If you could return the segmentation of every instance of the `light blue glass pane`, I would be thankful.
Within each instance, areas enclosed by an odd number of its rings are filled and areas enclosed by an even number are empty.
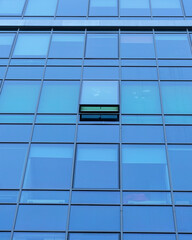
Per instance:
[[[174,200],[176,205],[192,205],[192,192],[174,192]]]
[[[183,0],[184,8],[186,16],[192,16],[192,4],[191,0]]]
[[[9,59],[0,59],[0,65],[8,65]]]
[[[73,154],[73,145],[69,144],[63,145],[49,144],[47,145],[43,144],[38,145],[32,145],[31,147],[28,164],[26,172],[24,184],[24,188],[31,189],[37,188],[42,189],[42,188],[49,189],[54,189],[69,188],[71,181],[71,174]]]
[[[180,232],[191,232],[192,230],[192,207],[176,207],[176,214],[178,230]]]
[[[170,1],[164,0],[160,0],[162,1],[156,0],[151,0],[152,10],[152,11],[153,16],[181,16],[182,14],[182,12],[180,2],[179,0],[168,0]]]
[[[179,234],[179,240],[191,240],[192,238],[192,234]]]
[[[27,142],[29,141],[32,127],[31,125],[0,125],[0,142]]]
[[[92,80],[90,79],[96,80],[100,79],[113,80],[118,80],[119,78],[119,68],[117,67],[84,67],[83,75],[83,79]]]
[[[73,191],[72,196],[72,203],[75,204],[120,204],[120,193],[118,192],[112,192],[94,191]]]
[[[74,141],[75,131],[75,125],[36,125],[34,131],[33,138],[33,142],[72,142]]]
[[[34,115],[8,115],[10,114],[2,115],[1,113],[0,122],[1,123],[33,123],[33,121]]]
[[[170,143],[192,143],[192,126],[166,126],[167,141]]]
[[[117,16],[117,0],[90,0],[90,5],[89,16]]]
[[[26,233],[22,232],[24,233],[15,232],[13,238],[13,240],[33,240],[31,239],[36,240],[64,240],[65,238],[65,233],[32,233],[34,232],[28,233]]]
[[[156,114],[161,113],[161,110],[159,92],[158,83],[154,82],[122,82],[122,103],[121,101],[122,107],[122,113],[137,114]]]
[[[87,16],[88,2],[88,0],[69,0],[71,1],[65,0],[59,0],[59,3],[57,12],[57,16],[76,16],[74,17],[81,16]]]
[[[0,112],[3,113],[31,113],[35,112],[36,107],[37,103],[37,99],[39,94],[40,86],[40,82],[31,81],[25,82],[27,81],[5,81],[2,92],[0,96]]]
[[[155,67],[122,67],[122,80],[157,80],[157,71]]]
[[[119,142],[119,127],[114,125],[115,126],[95,125],[79,125],[78,130],[77,142],[83,142],[90,143],[88,142],[97,143],[103,143],[107,142],[112,143],[114,142],[115,143]]]
[[[97,81],[84,81],[82,87],[81,100],[81,104],[118,104],[119,102],[119,89],[118,82],[114,81],[115,82]]]
[[[123,145],[122,149],[123,173],[123,188],[133,190],[164,190],[169,189],[169,183],[167,167],[165,148],[164,146],[150,145],[152,146],[144,145]]]
[[[49,53],[49,57],[60,58],[81,58],[83,57],[84,49],[84,34],[57,34],[53,35],[50,49]]]
[[[25,16],[54,16],[55,14],[56,7],[57,3],[57,0],[48,0],[50,1],[44,0],[39,1],[37,0],[29,0],[28,3],[25,14]]]
[[[41,79],[43,77],[43,73],[44,69],[43,67],[9,67],[6,77],[8,79]]]
[[[71,66],[81,66],[82,64],[82,59],[48,59],[47,61],[47,65],[56,65]]]
[[[192,83],[190,82],[162,82],[161,85],[163,101],[164,113],[171,114],[191,114],[192,112],[192,108],[191,104],[192,100]]]
[[[40,113],[75,113],[77,112],[77,108],[79,96],[79,82],[75,82],[75,81],[71,82],[67,81],[63,82],[53,81],[55,82],[44,82],[40,100],[38,111]]]
[[[16,203],[18,198],[19,191],[2,191],[1,189],[0,194],[0,203]]]
[[[76,79],[80,80],[81,76],[81,67],[47,67],[46,70],[45,75],[45,79],[54,79],[52,80],[59,79]]]
[[[192,116],[164,116],[165,122],[167,124],[192,124]]]
[[[69,240],[91,240],[89,239],[94,240],[119,240],[119,234],[113,233],[114,234],[104,233],[69,233]]]
[[[84,67],[85,65],[88,66],[119,66],[119,60],[111,59],[85,59],[84,62]]]
[[[124,192],[123,195],[123,203],[125,204],[142,205],[164,205],[171,204],[171,197],[170,193],[164,192]]]
[[[120,0],[120,15],[123,16],[150,16],[149,0],[130,0],[129,1],[125,0]]]
[[[27,203],[34,204],[39,203],[39,204],[43,203],[50,204],[64,204],[68,203],[69,197],[69,192],[65,191],[23,191],[22,193],[20,202],[23,203]]]
[[[124,226],[124,231],[139,232],[173,232],[174,230],[174,225],[173,218],[172,207],[160,207],[152,206],[154,207],[147,206],[141,207],[143,206],[137,206],[139,207],[133,206],[125,206],[123,212],[123,216],[124,222],[123,220]]]
[[[116,206],[72,206],[71,209],[71,214],[70,221],[69,230],[81,231],[85,231],[89,230],[94,231],[119,231],[120,229],[120,207]]]
[[[121,61],[121,65],[124,66],[156,66],[156,60],[151,60],[147,59],[141,60],[143,59],[130,59],[132,60],[126,59],[127,60],[123,59]]]
[[[74,187],[77,188],[118,188],[119,184],[118,167],[118,145],[89,145],[81,144],[83,145],[78,145],[77,150],[76,165],[75,172],[75,176]],[[106,176],[107,173],[107,178]]]
[[[13,223],[15,215],[16,205],[0,205],[0,211],[1,215],[0,222],[0,230],[11,230],[13,226]]]
[[[140,115],[136,115],[130,116],[126,115],[128,116],[121,116],[122,120],[122,124],[162,124],[162,117],[160,116],[149,116],[143,115],[145,116]]]
[[[141,233],[139,234],[124,234],[124,240],[176,240],[176,238],[174,234],[145,234]]]
[[[87,58],[117,58],[118,56],[118,35],[116,34],[88,34],[87,36],[86,55]],[[108,2],[110,2],[109,0]]]
[[[192,190],[192,177],[191,173],[192,163],[191,158],[192,160],[192,146],[181,146],[175,145],[177,146],[172,145],[174,146],[168,146],[168,150],[170,163],[171,171],[172,183],[174,190]]]
[[[3,79],[5,77],[6,67],[0,67],[0,79]]]
[[[159,70],[160,80],[192,80],[192,68],[188,67],[160,67]]]
[[[192,66],[192,60],[188,59],[170,59],[162,60],[164,59],[160,59],[158,60],[159,66],[174,66],[172,67],[181,66],[186,66],[184,67],[188,66]]]
[[[163,127],[161,126],[122,126],[122,140],[123,142],[132,143],[163,143],[164,141],[163,131]]]
[[[13,56],[16,57],[46,57],[48,49],[50,35],[46,34],[20,34],[18,37],[14,51]]]
[[[153,36],[152,34],[122,34],[121,37],[121,57],[124,58],[155,58],[155,53],[154,49]]]
[[[42,65],[43,67],[45,63],[45,59],[11,59],[11,61],[10,65],[18,65],[16,66],[23,65],[32,65],[37,66]]]
[[[20,188],[20,184],[22,176],[24,166],[28,145],[20,144],[0,144],[0,157],[1,155],[0,162],[0,188],[3,189],[9,189]]]
[[[0,3],[0,15],[21,15],[22,13],[23,8],[24,6],[25,0],[1,0]]]
[[[76,120],[77,116],[75,115],[37,115],[36,122],[37,123],[76,123]]]
[[[10,53],[12,44],[15,36],[15,34],[11,34],[1,33],[0,36],[0,57],[6,57],[8,58]],[[1,0],[0,5],[0,13],[1,15],[2,6],[1,8],[2,2]],[[4,4],[9,2],[8,0],[3,0]],[[16,2],[16,0],[12,0],[15,2]]]
[[[157,54],[158,58],[186,58],[191,57],[191,52],[187,36],[186,34],[156,34],[155,38],[156,40]]]
[[[3,240],[10,240],[11,234],[10,232],[0,232],[0,239]]]
[[[32,231],[30,230],[39,231],[52,231],[56,230],[60,231],[64,231],[66,226],[67,215],[67,211],[68,207],[67,206],[39,205],[20,205],[16,223],[16,230],[23,230]]]

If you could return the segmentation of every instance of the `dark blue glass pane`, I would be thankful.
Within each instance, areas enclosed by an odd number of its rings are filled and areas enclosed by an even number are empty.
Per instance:
[[[71,209],[70,223],[69,228],[70,230],[81,231],[119,231],[120,229],[120,207],[116,206],[72,206]]]
[[[118,126],[96,125],[79,125],[78,130],[77,142],[83,142],[102,143],[109,142],[107,143],[119,142],[119,128]]]
[[[4,33],[2,34],[1,32],[0,37],[0,57],[3,57],[8,58],[11,50],[12,45],[15,35],[16,34],[10,34]],[[4,5],[8,3],[9,7],[10,6],[10,0],[9,1],[7,0],[2,0],[4,1],[0,1],[0,15],[2,14],[1,12],[2,8],[1,4],[2,6],[4,3]],[[11,1],[13,4],[13,2],[15,3],[19,1],[17,0],[13,0]]]
[[[1,215],[0,222],[0,230],[11,230],[13,226],[13,223],[15,215],[16,205],[0,205],[0,211]]]
[[[87,16],[88,2],[88,0],[69,0],[71,1],[65,0],[59,0],[59,3],[57,13],[58,16],[77,16],[75,17],[82,16]]]
[[[171,172],[172,182],[174,190],[192,190],[192,177],[191,173],[192,163],[191,158],[192,160],[192,147],[190,146],[180,146],[176,145],[178,146],[168,146],[169,160],[170,160]]]
[[[191,232],[192,230],[192,207],[176,207],[176,214],[178,230],[180,232]]]
[[[54,16],[55,14],[56,7],[57,3],[57,0],[48,0],[50,1],[44,0],[39,1],[37,0],[29,0],[28,3],[25,13],[25,16]]]
[[[83,75],[83,79],[90,80],[106,79],[107,80],[115,80],[119,79],[119,68],[117,67],[84,67]]]
[[[160,67],[159,70],[160,80],[192,80],[192,68],[188,67]]]
[[[13,16],[15,15],[18,16],[22,14],[22,11],[24,6],[25,0],[1,0],[0,3],[0,15],[4,15]]]
[[[28,164],[26,172],[24,184],[24,188],[29,189],[44,189],[42,188],[48,189],[52,189],[57,188],[55,189],[69,188],[71,180],[71,173],[73,154],[73,145],[56,145],[50,144],[46,145],[39,144],[41,145],[32,145],[31,147]]]
[[[36,125],[34,131],[33,138],[33,142],[72,142],[74,141],[75,131],[75,125]]]
[[[157,71],[155,67],[122,67],[122,80],[157,80]]]
[[[117,0],[90,0],[90,5],[89,16],[117,16],[118,13],[117,8]]]
[[[43,75],[44,68],[42,67],[9,67],[6,77],[8,79],[42,79]]]
[[[170,1],[164,0],[160,0],[162,1],[156,0],[151,0],[152,10],[152,11],[153,16],[181,16],[182,14],[182,12],[180,2],[179,0],[168,0]]]
[[[139,234],[124,234],[124,240],[176,240],[176,238],[174,234],[145,234],[141,233]]]
[[[174,200],[176,205],[192,205],[192,192],[174,192]]]
[[[89,145],[81,144],[83,145],[78,145],[77,150],[76,165],[75,172],[75,176],[74,187],[77,188],[119,188],[118,164],[119,166],[118,155],[118,145]]]
[[[36,240],[64,240],[65,238],[65,233],[36,233],[30,232],[32,233],[26,232],[28,233],[21,232],[23,233],[15,232],[14,235],[13,240],[33,240],[31,239]]]
[[[38,231],[52,231],[56,230],[60,231],[64,231],[66,226],[67,215],[67,211],[68,207],[66,206],[46,205],[20,205],[16,223],[16,230]]]
[[[1,190],[0,193],[0,203],[17,203],[19,192],[20,191],[13,191]],[[0,146],[1,148],[1,144]],[[5,179],[4,181],[6,181]]]
[[[164,141],[163,131],[163,127],[161,126],[122,126],[122,141],[126,143],[163,143]]]
[[[170,143],[192,143],[192,126],[166,126],[167,141]]]
[[[183,0],[184,8],[186,16],[192,16],[192,4],[191,0]]]
[[[53,35],[50,49],[49,53],[49,57],[58,58],[82,58],[84,53],[84,34],[56,34],[54,35]]]
[[[19,188],[20,186],[22,176],[23,172],[24,164],[26,156],[28,145],[20,144],[0,144],[0,188],[9,189]]]
[[[123,16],[150,16],[149,0],[128,0],[130,1],[124,0],[120,0],[120,15]]]
[[[88,58],[117,58],[118,56],[118,35],[116,34],[88,34],[87,37],[86,56]]]
[[[124,222],[123,220],[124,226],[124,231],[139,232],[173,232],[174,230],[174,225],[173,218],[172,207],[157,207],[151,206],[153,207],[147,206],[137,206],[139,207],[133,206],[125,206],[123,212],[123,216]]]
[[[3,240],[10,240],[11,234],[11,232],[0,232],[0,239]]]
[[[45,75],[45,79],[54,79],[52,80],[59,79],[76,79],[80,80],[81,76],[81,67],[47,67],[46,70]]]
[[[69,236],[69,240],[102,240],[100,239],[105,240],[119,240],[119,234],[101,233],[70,233]]]

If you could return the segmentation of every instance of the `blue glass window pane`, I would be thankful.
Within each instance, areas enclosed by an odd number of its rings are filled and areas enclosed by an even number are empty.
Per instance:
[[[9,57],[12,45],[15,35],[16,34],[8,34],[2,33],[4,34],[0,34],[0,57],[4,58],[8,58]],[[9,4],[8,5],[10,4],[8,0],[5,0],[0,2],[0,15],[1,13],[2,8],[1,6],[4,1],[4,3],[5,5],[5,2]],[[15,2],[16,2],[16,0],[12,0]]]
[[[57,12],[57,16],[76,16],[74,17],[83,16],[87,16],[88,2],[88,0],[69,0],[71,1],[65,0],[59,0],[59,3]]]
[[[105,240],[119,240],[119,234],[101,233],[69,233],[69,240],[102,240],[100,239]]]
[[[119,142],[119,127],[114,125],[115,126],[99,125],[79,125],[78,128],[78,133],[77,140],[78,142],[82,142],[89,143],[89,142],[96,143],[106,143],[104,142],[113,143],[113,142],[115,143]]]
[[[174,200],[176,205],[192,205],[192,192],[174,192]],[[186,162],[186,159],[183,160]]]
[[[152,11],[153,16],[181,16],[182,14],[182,12],[180,2],[179,0],[168,0],[170,1],[164,0],[160,0],[162,1],[156,0],[151,0],[152,10]]]
[[[191,173],[192,163],[191,158],[192,160],[192,146],[182,146],[174,145],[172,146],[168,146],[169,159],[171,168],[172,185],[173,185],[174,190],[192,190],[192,177]]]
[[[6,67],[0,67],[0,79],[3,79],[5,76],[6,71]],[[1,84],[0,83],[0,85],[1,85]]]
[[[148,115],[150,116],[144,115],[125,115],[121,116],[122,120],[122,124],[162,124],[162,116],[152,116]]]
[[[37,0],[29,0],[27,6],[25,14],[27,16],[54,16],[55,14],[56,7],[57,3],[57,0],[48,0],[50,1],[44,0],[39,1]]]
[[[89,145],[81,144],[83,145],[78,145],[77,150],[76,164],[75,173],[74,187],[77,188],[118,188],[119,184],[118,167],[119,163],[118,158],[118,145],[100,145],[102,144],[94,145]]]
[[[75,204],[120,204],[120,193],[118,192],[112,192],[106,191],[108,192],[100,191],[73,191],[72,196],[72,203]]]
[[[84,67],[83,74],[83,79],[92,80],[92,79],[95,80],[103,79],[110,80],[118,80],[119,78],[119,68],[117,67]]]
[[[192,126],[192,116],[185,116],[179,115],[177,116],[164,116],[165,120],[165,123],[168,124],[191,124]]]
[[[8,70],[6,77],[8,79],[38,79],[42,79],[43,75],[44,68],[42,67],[9,67]]]
[[[192,236],[192,234],[179,234],[179,240],[191,240]]]
[[[30,239],[37,240],[64,240],[65,238],[65,233],[36,233],[30,232],[32,233],[27,233],[21,232],[23,233],[15,232],[13,238],[13,240],[32,240]]]
[[[123,212],[123,216],[124,222],[123,220],[124,226],[124,231],[139,232],[173,232],[174,230],[174,225],[173,218],[172,207],[163,207],[151,206],[153,207],[147,206],[137,206],[139,207],[133,206],[125,206]]]
[[[24,184],[24,188],[31,189],[52,189],[57,188],[55,189],[69,188],[71,180],[71,174],[73,154],[73,145],[68,144],[64,145],[56,145],[50,144],[46,145],[39,144],[41,145],[32,145],[31,148],[29,158]]]
[[[117,0],[90,0],[90,5],[89,16],[117,16]]]
[[[0,162],[0,188],[3,189],[10,189],[19,188],[20,186],[23,170],[25,160],[27,151],[28,145],[20,144],[0,144],[0,157],[1,155]]]
[[[149,0],[130,0],[129,1],[125,0],[120,0],[120,15],[123,16],[150,16]]]
[[[69,226],[69,230],[82,231],[89,231],[87,230],[96,231],[119,231],[120,229],[120,207],[116,206],[72,206],[71,209],[70,222]]]
[[[0,125],[0,142],[29,142],[31,133],[32,126],[30,125]]]
[[[122,113],[137,114],[156,114],[161,113],[161,110],[159,92],[158,83],[156,82],[132,82],[128,81],[130,82],[122,82],[122,89],[121,87],[122,95],[121,99],[122,109]]]
[[[123,188],[131,190],[164,190],[169,189],[169,183],[167,167],[165,148],[164,146],[152,145],[151,146],[145,145],[123,145],[122,149],[123,175]]]
[[[15,15],[18,16],[22,14],[22,11],[24,6],[25,0],[1,0],[0,3],[0,15],[6,15],[10,16],[13,15],[11,16]]]
[[[48,49],[50,35],[46,34],[20,34],[18,37],[14,51],[13,56],[16,57],[29,57],[27,58],[34,57],[46,57]]]
[[[183,0],[184,8],[186,16],[192,16],[192,4],[191,0]]]
[[[34,129],[33,140],[33,142],[72,142],[74,141],[75,131],[75,125],[36,125]]]
[[[18,66],[23,65],[27,65],[25,66],[29,65],[32,66],[30,65],[39,66],[44,66],[45,62],[45,59],[32,59],[34,58],[26,59],[17,59],[19,58],[15,59],[14,58],[12,59],[11,60],[10,65],[14,65]]]
[[[11,234],[10,232],[0,232],[0,239],[3,240],[10,240]]]
[[[42,205],[20,205],[19,208],[16,224],[16,230],[23,230],[32,231],[30,230],[39,231],[52,231],[56,230],[61,231],[65,230],[67,217],[67,211],[68,207],[66,206]]]
[[[122,80],[157,80],[157,69],[154,67],[122,67]]]
[[[192,93],[191,95],[192,89],[192,83],[190,82],[162,82],[161,85],[163,101],[164,112],[167,114],[191,114],[192,112],[191,101],[192,103]]]
[[[83,57],[84,49],[84,34],[57,34],[53,35],[50,49],[49,53],[49,57],[58,58],[81,58]]]
[[[192,80],[192,68],[188,67],[160,67],[159,70],[160,80]]]
[[[87,34],[87,38],[86,55],[87,58],[117,58],[118,56],[118,35],[116,34]],[[108,2],[110,2],[109,0]]]
[[[123,204],[143,205],[164,205],[171,204],[171,197],[170,193],[164,192],[124,192],[123,195]]]
[[[176,238],[174,234],[145,234],[141,233],[139,234],[124,234],[124,240],[176,240]]]
[[[1,190],[0,193],[0,203],[17,203],[19,191],[7,191],[7,190],[5,191]],[[1,148],[1,144],[0,146]],[[5,179],[4,181],[6,181]]]
[[[151,34],[122,34],[121,37],[121,57],[124,58],[153,58],[155,57],[154,44],[153,39],[153,35]]]
[[[0,230],[11,230],[13,226],[13,223],[15,215],[16,205],[0,205],[0,211],[1,215],[0,222]]]
[[[97,81],[84,81],[82,87],[81,100],[81,104],[118,104],[119,102],[119,91],[118,82],[114,81],[115,82]]]
[[[192,230],[192,207],[176,207],[176,214],[178,230],[180,232],[191,232]]]
[[[163,127],[161,126],[122,126],[122,141],[126,143],[162,143],[164,142]]]
[[[167,141],[170,143],[192,143],[192,126],[166,126]]]
[[[5,81],[2,92],[0,96],[0,112],[3,113],[31,113],[35,112],[36,107],[37,103],[37,99],[39,94],[40,86],[40,82],[31,81],[25,82],[27,81]]]
[[[44,82],[39,105],[38,112],[43,113],[75,113],[77,112],[77,108],[79,96],[79,82],[71,81],[72,82],[67,81],[63,82],[53,81],[55,82],[48,81],[50,82]]]
[[[27,203],[34,204],[39,203],[39,204],[43,203],[48,204],[64,204],[68,203],[69,197],[69,192],[65,191],[23,191],[22,193],[20,202],[23,203]],[[44,178],[44,175],[43,176]]]
[[[60,124],[67,123],[76,123],[76,121],[77,115],[37,115],[36,122],[37,123],[62,123]]]
[[[1,114],[0,123],[33,123],[33,121],[34,115],[15,115],[5,114]]]
[[[47,67],[46,70],[45,75],[45,79],[54,79],[52,80],[59,79],[67,79],[67,80],[71,79],[75,79],[80,80],[81,76],[81,67]]]
[[[187,35],[185,34],[156,34],[155,38],[156,40],[157,54],[158,58],[187,58],[191,57],[191,52],[189,44]]]

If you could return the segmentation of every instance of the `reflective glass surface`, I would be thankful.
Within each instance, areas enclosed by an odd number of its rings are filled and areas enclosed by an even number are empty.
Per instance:
[[[61,240],[65,239],[65,233],[37,233],[29,232],[23,233],[25,232],[19,233],[21,232],[15,232],[13,238],[13,240],[32,240],[30,239],[37,240]]]
[[[12,45],[15,35],[16,34],[8,34],[4,33],[2,34],[1,32],[0,37],[0,57],[9,57],[9,56],[11,49]],[[2,9],[1,5],[10,2],[6,0],[0,2],[0,13]],[[16,0],[12,0],[14,1],[10,1],[12,2],[16,2]]]
[[[74,17],[83,16],[87,16],[88,2],[88,0],[69,0],[71,1],[65,0],[59,0],[59,3],[57,12],[57,16],[76,16]]]
[[[179,0],[168,0],[170,1],[164,0],[151,0],[152,10],[153,17],[154,16],[181,16],[182,14],[182,12],[180,2]]]
[[[113,233],[114,234],[108,233],[70,233],[69,236],[69,240],[91,240],[89,239],[96,240],[101,240],[99,239],[108,240],[118,240],[119,238],[119,234]]]
[[[192,230],[192,207],[176,207],[176,215],[178,227],[178,231],[181,232],[191,232]]]
[[[16,205],[0,205],[0,211],[1,215],[0,222],[0,230],[11,230],[12,228],[15,215]]]
[[[89,16],[117,16],[118,11],[117,10],[117,0],[90,0],[90,5]]]
[[[8,16],[12,16],[17,15],[15,16],[21,15],[22,11],[24,6],[25,0],[1,0],[0,3],[0,15]]]
[[[128,0],[130,1],[124,0],[120,0],[120,15],[123,16],[148,16],[150,15],[149,0]]]
[[[57,0],[48,0],[50,1],[44,0],[39,1],[37,0],[29,0],[28,3],[25,13],[25,16],[54,16],[55,14],[56,7],[57,3]]]
[[[124,234],[124,240],[176,240],[176,238],[174,234],[142,234],[144,233],[137,234],[133,234],[129,233],[131,234]]]

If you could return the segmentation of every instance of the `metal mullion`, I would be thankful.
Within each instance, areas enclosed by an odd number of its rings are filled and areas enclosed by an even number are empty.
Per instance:
[[[22,178],[19,192],[18,196],[17,205],[15,213],[15,215],[13,223],[13,227],[11,231],[11,236],[10,240],[13,240],[14,232],[16,224],[20,201],[23,187],[26,171],[27,168],[30,151],[31,146],[32,142],[32,139],[34,131],[36,118],[39,105],[41,94],[43,85],[44,75],[45,77],[46,65],[48,60],[48,56],[51,42],[52,38],[53,29],[52,28],[50,35],[49,45],[47,53],[46,60],[44,66],[44,70],[43,75],[41,80],[41,84],[39,92],[39,97],[38,95],[37,103],[34,115],[34,118],[32,126],[30,139],[28,143],[29,144],[26,156],[24,165]]]
[[[173,191],[173,187],[171,175],[170,164],[169,158],[168,145],[167,141],[166,128],[164,112],[163,105],[163,99],[162,94],[160,81],[159,68],[157,52],[156,44],[155,39],[155,31],[153,28],[153,37],[155,52],[156,60],[157,70],[158,80],[159,92],[161,108],[162,118],[163,125],[163,129],[165,145],[166,156],[168,172],[168,177],[169,181],[170,189],[172,204],[172,209],[174,225],[175,228],[176,240],[179,240],[178,230],[177,223],[175,207],[174,196]]]
[[[88,0],[87,15],[86,18],[87,20],[89,18],[90,6],[90,1],[92,0]]]
[[[192,55],[192,42],[189,31],[190,30],[186,29],[188,41],[190,46],[191,52]],[[191,81],[187,81],[185,82],[189,82]],[[182,65],[182,67],[183,67],[183,66]],[[190,67],[190,66],[189,65],[189,67]]]
[[[186,18],[186,14],[184,6],[183,0],[180,0],[180,4],[183,15],[185,21]]]
[[[150,11],[151,17],[150,16],[151,20],[153,20],[152,7],[151,0],[148,0],[149,2]]]
[[[67,220],[66,227],[66,235],[65,239],[67,240],[69,237],[69,226],[70,220],[71,208],[72,194],[74,178],[75,170],[76,155],[77,151],[77,136],[78,132],[79,116],[79,108],[81,96],[82,84],[83,80],[83,76],[84,62],[86,50],[87,33],[87,29],[85,27],[85,29],[84,36],[85,34],[84,41],[84,51],[81,68],[81,76],[80,83],[79,94],[77,110],[76,127],[75,135],[74,140],[73,160],[72,167],[71,179],[71,183],[69,193],[68,210]]]
[[[22,20],[24,17],[24,15],[26,11],[29,0],[26,0],[23,8],[22,15]]]
[[[56,18],[58,9],[59,3],[60,0],[57,0],[57,2],[54,16],[54,21]]]

